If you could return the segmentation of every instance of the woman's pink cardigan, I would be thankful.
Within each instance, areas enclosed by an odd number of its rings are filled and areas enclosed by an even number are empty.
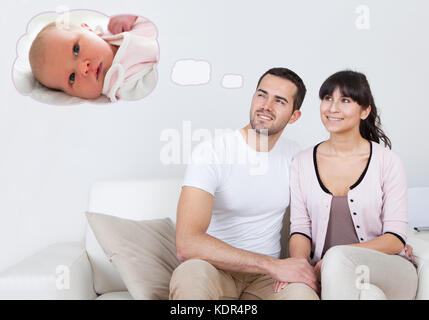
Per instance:
[[[360,242],[366,242],[386,233],[395,234],[405,245],[408,222],[407,199],[407,182],[405,170],[400,159],[394,152],[375,142],[371,142],[371,154],[366,171],[361,180],[351,188],[348,194],[348,202],[353,223]],[[291,165],[290,185],[291,189],[291,235],[297,233],[302,234],[312,240],[312,260],[313,264],[321,259],[322,251],[324,247],[330,211],[332,196],[319,180],[316,173],[314,147],[302,151],[296,156]]]

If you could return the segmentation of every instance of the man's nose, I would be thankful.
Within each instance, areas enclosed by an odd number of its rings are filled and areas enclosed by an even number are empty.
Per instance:
[[[87,76],[89,72],[90,62],[89,60],[83,60],[82,62],[81,60],[79,67],[79,71],[82,75]]]
[[[273,102],[272,99],[266,99],[262,105],[261,107],[265,110],[269,110],[270,111],[272,110],[272,106]]]

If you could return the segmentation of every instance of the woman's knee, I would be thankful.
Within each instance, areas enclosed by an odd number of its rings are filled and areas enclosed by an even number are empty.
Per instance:
[[[322,261],[322,270],[327,269],[329,265],[329,267],[341,266],[345,263],[349,263],[350,261],[349,256],[350,258],[350,248],[351,247],[342,245],[343,246],[335,246],[329,249],[325,254]]]

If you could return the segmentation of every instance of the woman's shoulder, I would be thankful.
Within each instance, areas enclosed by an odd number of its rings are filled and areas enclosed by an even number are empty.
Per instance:
[[[377,142],[371,141],[373,152],[374,155],[378,155],[383,157],[386,158],[399,158],[398,154],[390,149],[390,148]]]
[[[297,153],[294,157],[294,161],[299,162],[313,161],[313,155],[314,149],[316,145],[309,147]]]
[[[372,148],[372,157],[376,158],[384,168],[388,168],[389,167],[398,165],[402,166],[402,161],[399,155],[388,147],[379,143],[372,141],[371,140]]]

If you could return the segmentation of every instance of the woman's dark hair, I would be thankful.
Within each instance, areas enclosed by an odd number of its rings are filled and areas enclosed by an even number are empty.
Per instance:
[[[343,96],[348,97],[355,101],[364,109],[371,105],[371,111],[368,117],[360,122],[360,134],[365,139],[379,143],[383,141],[385,145],[391,149],[391,142],[382,129],[380,120],[371,91],[370,87],[365,75],[356,71],[344,70],[336,73],[330,76],[322,85],[319,91],[319,97],[322,101],[326,95],[332,95],[336,88],[338,88]]]

